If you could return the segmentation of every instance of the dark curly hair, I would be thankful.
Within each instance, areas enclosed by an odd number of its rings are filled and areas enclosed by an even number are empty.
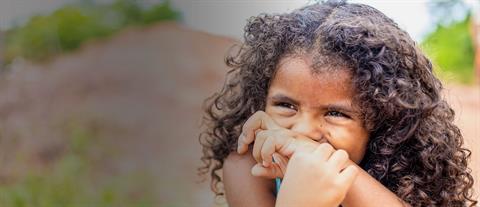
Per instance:
[[[286,14],[263,14],[251,18],[245,28],[244,41],[237,53],[227,56],[226,63],[232,69],[228,72],[226,82],[222,90],[206,100],[206,114],[204,118],[207,128],[200,135],[199,140],[203,147],[203,167],[199,168],[201,176],[210,173],[212,190],[218,195],[223,194],[217,185],[222,181],[217,172],[222,169],[224,160],[236,147],[241,127],[248,117],[258,110],[264,110],[268,88],[280,59],[288,55],[308,54],[313,56],[314,63],[312,67],[325,67],[344,62],[352,75],[352,82],[356,91],[354,99],[361,104],[365,127],[369,130],[370,136],[366,154],[360,166],[403,200],[414,206],[473,206],[478,202],[472,198],[473,177],[467,165],[471,152],[463,147],[463,138],[458,127],[453,124],[454,112],[441,95],[442,83],[433,75],[432,64],[406,32],[400,29],[396,23],[379,11],[369,6],[361,4],[352,4],[341,1],[328,1],[310,5]]]

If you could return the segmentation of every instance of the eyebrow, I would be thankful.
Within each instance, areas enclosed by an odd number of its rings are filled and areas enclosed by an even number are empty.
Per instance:
[[[334,104],[330,104],[318,106],[314,107],[316,108],[325,109],[343,112],[353,114],[357,114],[358,112],[350,107],[350,106],[344,103],[332,103]],[[282,94],[277,94],[267,98],[269,99],[276,102],[285,102],[290,103],[295,105],[299,105],[299,101]]]

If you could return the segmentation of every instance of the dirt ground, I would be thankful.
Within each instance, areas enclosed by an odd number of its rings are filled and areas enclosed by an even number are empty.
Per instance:
[[[472,151],[470,166],[473,171],[473,174],[475,178],[475,188],[478,193],[480,189],[480,140],[480,85],[469,86],[451,85],[445,85],[445,89],[444,93],[448,101],[455,111],[456,115],[455,122],[460,128],[465,140],[465,147]]]
[[[236,41],[229,38],[215,36],[191,30],[173,23],[164,23],[148,28],[131,28],[107,41],[91,42],[77,52],[61,56],[48,64],[36,65],[18,61],[13,65],[9,74],[0,84],[0,134],[2,138],[0,142],[0,181],[20,175],[23,169],[29,169],[37,163],[47,161],[56,156],[61,156],[61,150],[67,138],[62,127],[65,120],[79,119],[96,125],[99,129],[99,147],[95,148],[103,161],[99,165],[99,169],[115,173],[126,171],[144,170],[155,176],[153,183],[156,187],[158,203],[165,206],[222,206],[226,203],[221,199],[216,201],[206,182],[200,183],[195,169],[200,166],[201,149],[197,139],[202,118],[202,102],[207,97],[220,89],[227,69],[223,63],[225,54]],[[465,137],[465,145],[472,150],[471,164],[475,177],[480,179],[480,151],[478,138],[480,134],[480,86],[471,86],[447,85],[445,94],[457,113],[456,123],[460,126]],[[31,158],[24,162],[12,162],[13,158],[20,155]],[[476,182],[476,189],[480,189],[480,185]],[[114,150],[113,154],[103,153]]]

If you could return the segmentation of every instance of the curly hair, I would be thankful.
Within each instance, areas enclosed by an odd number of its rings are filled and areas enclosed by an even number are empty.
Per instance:
[[[326,67],[343,61],[352,75],[352,80],[355,90],[355,100],[362,105],[362,116],[370,136],[365,156],[360,165],[363,169],[402,199],[413,206],[473,206],[478,202],[473,199],[473,178],[467,165],[471,152],[463,147],[463,138],[458,127],[453,124],[454,112],[441,95],[442,84],[433,74],[432,64],[406,32],[400,29],[396,23],[379,11],[367,5],[347,3],[343,1],[327,1],[306,6],[286,14],[263,14],[250,18],[244,30],[244,41],[237,53],[228,55],[225,61],[228,67],[232,68],[228,73],[223,89],[206,100],[206,104],[204,120],[208,127],[200,134],[199,139],[203,149],[202,159],[204,166],[198,169],[201,176],[210,173],[212,190],[218,195],[223,195],[218,185],[222,182],[218,172],[222,168],[225,158],[235,149],[242,124],[256,111],[264,109],[269,84],[276,71],[279,60],[287,55],[310,54],[317,57],[312,66]]]

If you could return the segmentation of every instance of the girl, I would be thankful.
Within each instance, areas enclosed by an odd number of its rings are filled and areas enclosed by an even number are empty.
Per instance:
[[[473,179],[467,166],[470,151],[462,147],[463,139],[459,129],[453,124],[454,112],[441,96],[442,84],[433,74],[432,65],[407,33],[398,28],[397,24],[377,10],[366,5],[332,1],[307,6],[289,13],[276,15],[263,14],[251,19],[245,28],[244,42],[238,54],[226,58],[227,65],[232,68],[222,91],[207,100],[206,120],[209,128],[201,134],[200,139],[203,149],[203,174],[210,172],[212,190],[218,195],[224,195],[218,186],[223,181],[227,200],[230,206],[318,205],[323,206],[391,206],[400,205],[423,206],[473,206],[477,203],[472,197]],[[277,198],[275,195],[275,183],[270,177],[285,176]],[[276,164],[271,163],[270,156],[276,157]],[[223,180],[218,172],[223,168]],[[246,147],[254,143],[253,149]]]

